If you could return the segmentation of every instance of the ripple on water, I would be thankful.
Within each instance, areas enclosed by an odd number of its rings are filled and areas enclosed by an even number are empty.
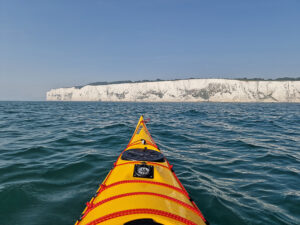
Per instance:
[[[69,102],[0,102],[0,219],[3,224],[56,224],[72,224],[81,213],[85,203],[89,200],[107,174],[116,158],[129,141],[140,114],[151,119],[148,128],[160,147],[174,167],[176,173],[205,216],[213,225],[232,224],[230,225],[287,224],[298,225],[300,220],[300,166],[300,126],[300,104],[268,104],[194,103],[139,103]]]

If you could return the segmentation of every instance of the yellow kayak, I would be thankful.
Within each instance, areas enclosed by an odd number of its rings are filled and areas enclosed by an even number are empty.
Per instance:
[[[177,177],[169,163],[155,143],[146,127],[146,123],[141,115],[133,135],[125,150],[121,154],[113,165],[113,167],[99,188],[94,196],[87,204],[79,220],[76,221],[75,225],[94,225],[98,224],[109,225],[181,225],[185,224],[192,225],[202,225],[209,224],[189,195]]]

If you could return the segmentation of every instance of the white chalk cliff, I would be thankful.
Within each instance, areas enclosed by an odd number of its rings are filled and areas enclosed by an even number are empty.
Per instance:
[[[101,85],[87,85],[80,88],[75,87],[54,89],[47,92],[47,100],[52,101],[126,101],[149,102],[201,102],[205,101],[214,102],[300,102],[300,81],[248,81],[238,80],[216,79],[189,79],[185,80],[163,81],[151,82],[129,83]]]

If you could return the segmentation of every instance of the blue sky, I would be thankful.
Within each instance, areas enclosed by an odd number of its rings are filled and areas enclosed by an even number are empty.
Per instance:
[[[286,76],[293,77],[300,77],[300,1],[296,0],[190,0],[69,0],[28,0],[24,1],[8,0],[0,0],[0,100],[44,100],[46,91],[52,88],[64,87],[102,81],[187,78],[191,77],[206,78],[226,78],[251,77],[274,78]]]

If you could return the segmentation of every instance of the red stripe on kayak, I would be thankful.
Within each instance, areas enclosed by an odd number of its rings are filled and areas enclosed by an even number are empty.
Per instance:
[[[130,196],[139,195],[150,195],[159,197],[167,199],[181,205],[186,208],[190,209],[191,210],[195,213],[198,214],[203,220],[201,212],[200,214],[198,210],[198,209],[180,200],[164,195],[156,193],[148,192],[130,192],[132,193],[127,193],[114,196],[110,197],[99,202],[95,204],[87,204],[88,208],[83,217],[83,218],[91,211],[101,205],[107,202],[117,199]]]
[[[198,225],[190,220],[189,220],[177,215],[167,212],[159,210],[154,209],[142,208],[140,209],[134,209],[121,211],[117,212],[101,217],[86,224],[87,225],[96,225],[105,221],[119,217],[135,214],[150,214],[157,215],[170,218],[174,220],[178,221],[187,225]]]
[[[181,189],[171,185],[163,183],[153,181],[139,180],[127,180],[116,182],[106,186],[105,183],[108,178],[111,175],[112,169],[109,173],[107,177],[104,182],[103,181],[102,188],[98,191],[102,191],[101,192],[111,187],[122,184],[127,183],[148,183],[156,185],[159,185],[171,188],[183,194],[189,199],[190,199],[188,192],[186,190],[182,184],[173,170],[171,170],[173,167],[172,164],[171,166],[167,160],[166,161],[169,166],[169,168],[163,165],[157,164],[157,165],[165,167],[169,169],[173,172],[172,173],[178,184],[180,185]],[[203,220],[205,222],[207,221],[200,210],[197,206],[194,201],[191,200],[192,205],[193,203],[194,208],[198,210],[199,215]],[[137,163],[135,162],[128,162],[129,165],[129,163]],[[115,165],[115,166],[119,166],[124,164],[120,164],[119,165]],[[95,199],[92,200],[92,205]],[[126,164],[127,164],[127,163],[123,163]]]
[[[124,181],[120,181],[107,185],[103,185],[103,188],[99,190],[102,191],[103,191],[107,189],[121,184],[134,183],[144,183],[156,185],[167,187],[177,191],[183,194],[187,197],[189,198],[188,193],[186,191],[174,186],[164,183],[152,181],[144,180],[122,180]]]

